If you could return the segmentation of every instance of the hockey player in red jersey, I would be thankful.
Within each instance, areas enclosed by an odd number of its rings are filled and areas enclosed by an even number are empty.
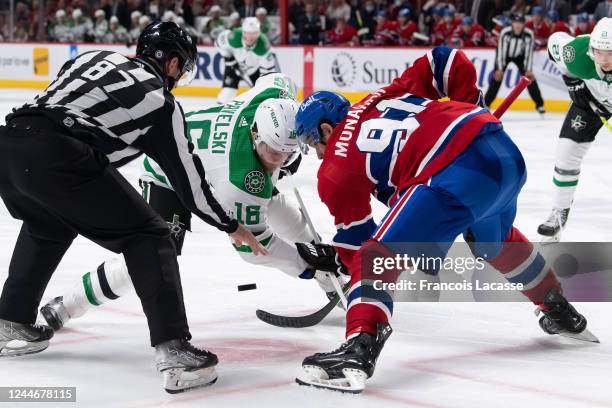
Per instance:
[[[443,12],[443,18],[433,29],[432,35],[432,39],[433,45],[437,45],[446,44],[447,41],[449,41],[453,33],[459,24],[459,21],[455,17],[455,12],[450,9],[445,9]]]
[[[544,20],[544,12],[543,8],[539,6],[535,6],[532,10],[532,19],[525,23],[525,28],[529,28],[533,31],[535,39],[535,49],[540,49],[546,47],[548,38],[550,35],[550,27]]]
[[[473,17],[467,16],[462,19],[461,24],[457,27],[453,33],[451,41],[452,45],[457,48],[466,47],[480,47],[485,45],[486,32],[480,24],[474,22]]]
[[[347,295],[346,342],[330,353],[318,353],[304,359],[297,383],[347,392],[362,392],[366,381],[373,373],[377,359],[391,331],[389,322],[393,309],[392,294],[383,288],[376,288],[374,278],[393,283],[401,271],[390,268],[382,275],[372,275],[372,259],[391,258],[398,254],[420,256],[391,243],[435,243],[443,259],[452,242],[462,232],[475,256],[482,256],[486,246],[488,263],[503,274],[510,282],[524,284],[522,293],[536,304],[543,315],[539,324],[548,334],[586,333],[586,319],[575,310],[562,295],[556,276],[533,245],[513,226],[518,194],[526,178],[525,164],[518,149],[503,130],[500,121],[479,105],[481,94],[476,85],[476,71],[463,52],[445,47],[437,47],[422,57],[389,85],[371,94],[353,106],[341,95],[324,91],[316,92],[303,102],[296,117],[297,139],[315,149],[322,163],[318,173],[318,193],[334,218],[337,231],[332,243],[351,276],[351,284]],[[371,195],[390,208],[379,225],[371,218]],[[312,244],[311,253],[324,253],[324,245]],[[442,96],[449,96],[450,102],[435,101]]]
[[[399,11],[398,16],[398,24],[397,28],[399,36],[399,45],[411,45],[413,42],[413,34],[418,31],[418,27],[416,23],[411,19],[411,10],[407,8],[404,8]]]
[[[558,32],[563,32],[567,33],[571,35],[572,32],[568,24],[560,19],[559,12],[555,10],[551,10],[547,12],[545,21],[549,25],[550,29],[550,34]]]
[[[594,25],[592,22],[590,22],[588,13],[584,12],[578,15],[576,19],[577,24],[574,30],[574,36],[589,34],[593,31]]]

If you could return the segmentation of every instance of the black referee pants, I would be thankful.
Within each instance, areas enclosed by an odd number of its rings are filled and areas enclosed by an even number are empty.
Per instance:
[[[489,108],[497,95],[503,80],[497,81],[492,76],[492,78],[484,98],[486,104]],[[537,107],[543,106],[544,102],[536,79],[535,78],[527,88],[530,96]],[[521,75],[525,74],[525,70],[522,57],[519,59],[510,59],[506,65],[502,70],[505,73],[508,64],[512,62],[516,65]],[[497,65],[494,70],[498,70]]]
[[[12,119],[5,127],[0,127],[0,195],[12,216],[24,221],[17,240],[0,300],[0,318],[14,322],[33,323],[44,291],[54,271],[75,237],[79,234],[116,253],[123,253],[129,273],[149,324],[152,345],[175,338],[190,338],[185,311],[175,248],[170,238],[167,225],[108,161],[105,157],[88,145],[72,137],[63,129],[46,118],[37,116],[23,116]]]

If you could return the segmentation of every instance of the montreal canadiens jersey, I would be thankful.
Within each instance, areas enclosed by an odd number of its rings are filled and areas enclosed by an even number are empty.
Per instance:
[[[608,112],[612,113],[612,74],[603,72],[593,61],[588,55],[590,35],[581,35],[574,38],[568,34],[563,32],[558,32],[550,36],[548,43],[548,48],[549,54],[557,67],[564,75],[576,78],[582,79],[594,98],[607,108]]]
[[[453,161],[472,141],[481,132],[495,131],[501,128],[501,123],[485,109],[476,105],[482,96],[476,85],[476,73],[473,65],[462,52],[445,47],[436,47],[425,56],[420,58],[389,86],[379,89],[351,107],[346,118],[336,126],[328,142],[323,161],[318,173],[318,192],[334,218],[337,231],[332,243],[349,269],[354,253],[374,232],[376,224],[372,218],[370,201],[372,195],[388,206],[392,205],[400,193],[412,185],[426,182]],[[441,97],[449,97],[452,101],[442,102],[435,100]]]
[[[264,246],[269,243],[273,234],[267,225],[267,208],[280,171],[269,173],[262,166],[254,150],[251,135],[251,129],[257,107],[264,101],[271,98],[286,98],[295,99],[297,91],[295,83],[285,74],[274,73],[261,77],[253,88],[224,105],[186,113],[187,133],[205,168],[207,180],[212,187],[220,203],[232,217],[252,231]],[[144,168],[142,179],[167,188],[173,188],[158,165],[151,158],[146,157],[143,164]],[[236,249],[245,252],[251,251],[247,245]]]

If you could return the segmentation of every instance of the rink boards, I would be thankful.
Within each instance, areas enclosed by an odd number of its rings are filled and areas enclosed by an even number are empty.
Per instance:
[[[282,46],[274,50],[280,70],[291,76],[298,84],[301,95],[320,89],[339,91],[354,102],[360,99],[370,92],[389,83],[417,58],[423,55],[428,49],[424,47],[407,48],[401,47],[383,47],[377,48],[290,46]],[[14,88],[43,89],[58,73],[65,61],[83,52],[100,49],[110,50],[129,55],[134,53],[135,46],[100,44],[16,43],[2,43],[3,54],[0,58],[0,88]],[[223,74],[223,59],[214,47],[198,47],[199,56],[197,77],[189,87],[177,89],[175,94],[185,96],[214,97],[219,92]],[[559,72],[548,59],[546,50],[534,53],[534,72],[545,100],[547,111],[565,112],[569,105],[569,98]],[[495,49],[463,49],[477,69],[479,87],[486,91],[494,66]],[[502,99],[519,81],[519,72],[513,64],[506,72],[498,97]],[[534,105],[525,91],[511,109],[520,110],[533,110]]]

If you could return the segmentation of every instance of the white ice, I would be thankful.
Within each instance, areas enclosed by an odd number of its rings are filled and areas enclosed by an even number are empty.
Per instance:
[[[322,294],[313,282],[291,279],[277,271],[249,265],[241,261],[222,234],[198,220],[188,235],[180,262],[186,307],[195,344],[213,350],[220,358],[218,383],[211,387],[173,396],[163,392],[160,376],[155,372],[145,319],[136,295],[130,295],[91,311],[55,336],[50,347],[41,354],[0,360],[0,386],[76,386],[78,406],[131,407],[178,406],[227,407],[231,406],[326,407],[406,406],[423,407],[579,407],[612,406],[612,328],[610,303],[578,303],[577,308],[589,318],[589,327],[602,340],[600,345],[582,344],[545,335],[538,326],[530,303],[396,303],[392,335],[384,349],[375,372],[362,395],[353,396],[301,387],[293,382],[304,356],[338,347],[343,339],[344,314],[337,310],[320,324],[309,329],[282,329],[265,325],[254,316],[256,307],[275,312],[296,313],[313,310],[325,303]],[[521,195],[516,225],[530,238],[537,241],[536,227],[550,211],[554,151],[563,116],[550,113],[543,120],[534,113],[509,112],[504,119],[505,127],[521,149],[528,165],[529,177]],[[612,134],[603,128],[586,159],[570,220],[564,238],[569,241],[610,241],[612,237],[612,182],[609,163],[612,156]],[[48,287],[42,302],[60,294],[112,254],[79,237],[65,256]],[[316,157],[307,156],[296,179],[321,235],[329,239],[334,231],[331,219],[317,197],[315,187]],[[0,204],[0,282],[5,279],[20,222],[11,218],[4,206]],[[33,95],[31,91],[1,91],[0,100],[1,116]],[[210,104],[210,99],[182,98],[186,110]],[[137,164],[132,164],[122,171],[133,184],[137,178]],[[236,285],[256,282],[257,290],[238,293]],[[383,208],[376,207],[379,218]]]

